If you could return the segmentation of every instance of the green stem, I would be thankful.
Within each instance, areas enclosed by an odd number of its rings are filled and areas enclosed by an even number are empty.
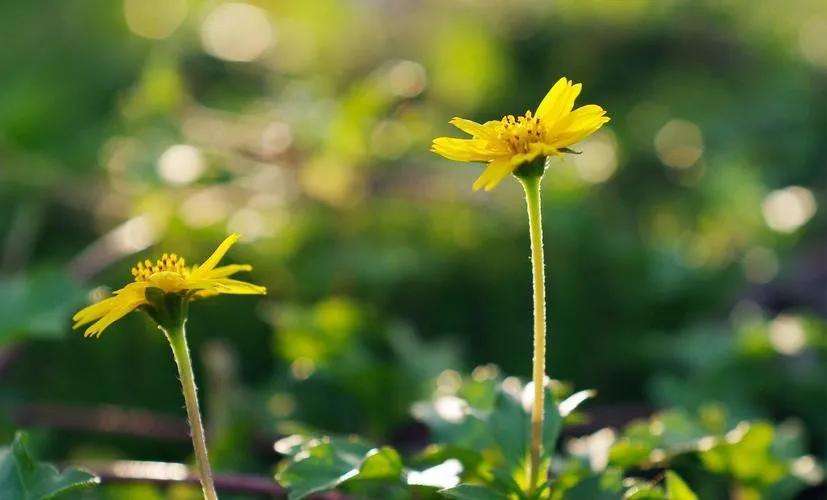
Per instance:
[[[213,482],[213,477],[209,461],[204,429],[201,417],[197,396],[197,392],[189,349],[185,332],[184,320],[178,327],[166,329],[162,328],[171,346],[178,369],[189,422],[198,471],[205,500],[217,500],[217,496]]]
[[[542,449],[542,437],[544,413],[544,386],[546,355],[546,320],[544,259],[542,238],[541,185],[542,174],[534,176],[524,176],[519,178],[525,192],[530,233],[533,291],[534,322],[533,327],[533,378],[534,399],[531,414],[531,433],[529,475],[529,492],[534,492],[540,476],[540,465]]]

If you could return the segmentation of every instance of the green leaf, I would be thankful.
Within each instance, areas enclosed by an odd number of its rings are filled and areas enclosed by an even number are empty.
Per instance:
[[[276,477],[279,482],[289,489],[289,500],[298,500],[314,493],[333,489],[350,480],[387,480],[401,483],[403,468],[399,454],[391,448],[385,447],[377,449],[357,439],[331,438],[308,441],[279,472]]]
[[[591,476],[578,483],[577,485],[566,491],[563,497],[566,500],[620,500],[621,496],[619,492],[615,490],[614,486],[610,481],[606,481],[600,476]]]
[[[463,500],[506,500],[507,498],[504,494],[494,491],[484,486],[464,484],[461,484],[456,487],[440,490],[440,493],[449,498],[453,498]]]
[[[563,426],[563,417],[552,391],[546,391],[546,395],[544,403],[543,440],[543,457],[551,456],[556,447],[559,436]]]
[[[81,298],[81,290],[64,271],[49,269],[42,269],[30,274],[0,280],[0,344],[25,336],[56,337],[67,331],[72,310]]]
[[[491,435],[496,443],[501,449],[509,464],[513,466],[520,466],[524,461],[527,455],[530,436],[530,413],[525,411],[520,401],[504,391],[500,391],[495,402],[495,406],[487,420]],[[563,424],[563,417],[569,414],[581,403],[593,395],[593,391],[581,391],[569,397],[558,406],[556,399],[550,390],[546,390],[544,402],[543,441],[543,458],[549,457],[555,449]]]
[[[627,468],[635,466],[646,461],[654,448],[652,444],[648,442],[635,440],[627,437],[624,437],[617,441],[610,449],[609,460],[612,465]]]
[[[661,487],[654,483],[637,478],[629,478],[624,484],[629,486],[624,495],[624,500],[669,500],[667,494]]]
[[[697,500],[697,496],[682,479],[678,474],[670,470],[666,472],[666,489],[668,500]]]
[[[445,396],[435,401],[416,403],[413,408],[413,413],[416,418],[426,424],[430,430],[433,442],[439,444],[448,444],[453,446],[475,450],[481,450],[489,445],[491,437],[484,421],[477,414],[467,414],[458,420],[454,418],[445,418],[444,412],[439,411],[437,405],[447,401],[456,406],[468,405],[466,401],[452,396]]]
[[[26,500],[41,500],[50,499],[67,492],[83,488],[91,487],[100,481],[97,477],[87,472],[77,469],[67,469],[62,474],[52,465],[38,462],[32,457],[26,447],[26,439],[24,433],[17,433],[11,447],[0,448],[0,497],[4,498]]]
[[[315,492],[332,489],[342,482],[347,475],[352,476],[354,471],[358,470],[362,460],[369,450],[370,446],[359,446],[358,442],[347,443],[336,440],[326,439],[310,443],[306,449],[295,455],[293,460],[282,470],[277,475],[277,480],[290,489],[289,499],[299,499]]]
[[[520,402],[504,391],[499,392],[494,409],[488,417],[487,421],[491,437],[504,455],[508,464],[515,467],[523,463],[526,457],[528,442],[530,434],[529,416],[524,410]]]
[[[459,482],[459,477],[463,470],[463,466],[459,460],[452,458],[438,464],[423,470],[411,470],[406,473],[406,482],[408,486],[441,489],[455,487]]]
[[[493,478],[487,484],[491,489],[507,495],[510,498],[525,498],[525,492],[518,481],[518,477],[526,483],[525,476],[525,467],[521,467],[509,469],[498,467],[491,471]],[[544,462],[541,466],[546,468],[542,470],[547,470],[548,463]]]
[[[401,479],[403,471],[403,466],[401,458],[399,454],[395,449],[386,446],[381,448],[372,450],[368,453],[361,465],[358,477],[360,479]]]
[[[770,452],[774,437],[774,430],[771,424],[762,422],[740,424],[727,435],[728,439],[709,450],[701,453],[701,459],[708,470],[717,473],[729,473],[740,481],[768,485],[772,484],[781,479],[787,471],[787,466]]]

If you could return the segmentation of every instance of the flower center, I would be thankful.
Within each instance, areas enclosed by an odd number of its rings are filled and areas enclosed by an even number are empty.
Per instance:
[[[175,254],[170,254],[164,253],[161,258],[154,263],[149,260],[137,263],[131,270],[131,274],[133,275],[136,282],[144,281],[148,281],[151,276],[157,273],[164,272],[174,272],[184,277],[189,274],[189,270],[186,266],[185,259]]]
[[[532,111],[528,111],[522,116],[514,117],[513,115],[509,115],[501,119],[502,126],[499,133],[499,139],[507,143],[513,152],[518,153],[526,153],[529,149],[529,145],[533,143],[542,142],[545,136],[545,126],[541,122],[540,118],[532,115]]]

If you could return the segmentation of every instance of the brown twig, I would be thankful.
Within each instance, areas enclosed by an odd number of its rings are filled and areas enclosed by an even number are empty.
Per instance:
[[[12,422],[19,427],[46,428],[88,433],[130,436],[139,438],[184,443],[189,442],[188,429],[185,418],[146,410],[129,409],[111,405],[105,405],[86,407],[54,403],[42,403],[40,404],[24,404],[9,408],[7,412]],[[254,435],[252,451],[264,457],[279,457],[272,446],[281,436],[265,433]]]
[[[131,461],[123,460],[111,462],[90,462],[72,463],[76,466],[79,465],[98,476],[102,484],[125,483],[149,483],[164,487],[176,484],[189,484],[196,487],[200,484],[196,474],[187,466],[179,463],[144,461]],[[248,474],[219,474],[214,477],[216,490],[227,493],[236,493],[274,498],[287,498],[287,490],[270,477]],[[314,495],[309,498],[317,500],[347,500],[347,496],[339,492],[333,491]]]
[[[148,483],[164,486],[176,484],[190,484],[197,487],[200,483],[196,474],[184,464],[163,462],[122,460],[111,462],[88,462],[72,465],[79,465],[101,478],[102,484],[121,483]],[[272,479],[268,477],[246,474],[220,474],[215,476],[215,485],[218,490],[226,492],[242,493],[282,498],[286,496],[286,489],[279,485]]]
[[[93,407],[82,407],[60,404],[28,404],[11,408],[9,412],[12,421],[17,425],[23,427],[44,427],[78,431],[125,435],[142,438],[150,438],[175,441],[188,441],[187,425],[184,419],[143,410],[126,409],[108,405]]]

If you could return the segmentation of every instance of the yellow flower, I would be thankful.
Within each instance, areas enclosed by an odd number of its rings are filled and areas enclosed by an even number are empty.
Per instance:
[[[593,104],[582,106],[572,111],[574,103],[581,90],[582,84],[576,84],[562,77],[550,90],[538,107],[535,113],[528,111],[522,116],[509,115],[498,121],[489,121],[483,124],[456,117],[449,122],[470,135],[471,139],[441,137],[434,140],[431,151],[451,160],[469,162],[487,162],[488,166],[473,185],[474,191],[483,188],[488,191],[494,188],[501,180],[524,164],[532,162],[539,157],[553,156],[566,152],[567,148],[593,133],[609,120],[602,108]]]
[[[232,234],[223,241],[208,259],[200,265],[186,267],[185,259],[174,254],[165,254],[154,263],[148,260],[139,263],[132,268],[133,282],[114,292],[112,296],[82,309],[74,315],[74,328],[94,322],[85,332],[85,336],[100,335],[105,328],[137,308],[152,304],[147,298],[147,290],[158,289],[164,294],[181,294],[185,301],[222,294],[265,294],[267,288],[228,278],[239,271],[250,271],[252,267],[246,264],[238,264],[216,267],[219,262],[229,249],[239,238],[239,234]]]

